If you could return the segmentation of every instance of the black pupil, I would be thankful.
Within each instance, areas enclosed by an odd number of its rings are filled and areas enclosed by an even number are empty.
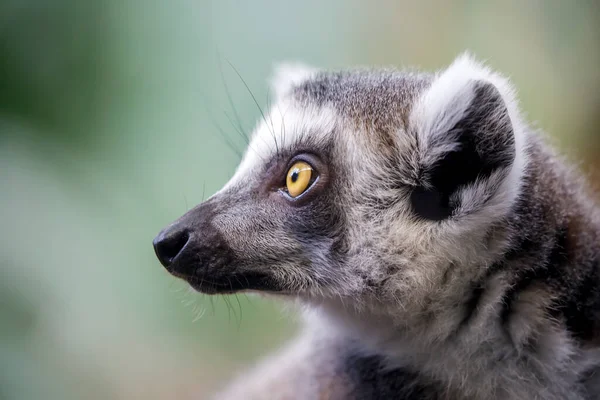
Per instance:
[[[299,176],[299,171],[300,170],[296,169],[292,172],[291,179],[292,183],[295,183],[297,180]]]

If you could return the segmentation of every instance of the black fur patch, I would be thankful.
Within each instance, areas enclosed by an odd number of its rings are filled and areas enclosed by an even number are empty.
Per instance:
[[[523,241],[522,248],[537,254],[536,259],[536,263],[521,271],[517,271],[517,274],[512,286],[505,294],[503,300],[503,306],[500,314],[503,325],[507,324],[513,311],[514,303],[519,299],[519,295],[528,288],[535,282],[541,283],[550,287],[555,288],[560,291],[563,286],[563,276],[561,272],[567,261],[567,256],[565,252],[565,247],[567,240],[567,230],[561,229],[556,234],[550,246],[546,248],[542,248],[542,243],[537,244],[529,240]],[[527,253],[520,254],[527,256]]]
[[[485,289],[480,283],[473,285],[472,290],[469,296],[467,301],[464,306],[464,317],[459,325],[459,329],[468,325],[471,320],[475,317],[483,294]]]
[[[474,90],[475,95],[470,108],[462,120],[457,123],[447,134],[457,138],[457,149],[448,153],[432,166],[425,166],[422,175],[429,185],[415,188],[411,196],[411,203],[416,214],[423,218],[433,220],[442,220],[452,215],[453,210],[460,204],[451,204],[451,196],[459,189],[473,182],[477,179],[484,179],[490,176],[495,170],[510,166],[515,156],[514,138],[507,111],[500,94],[494,86],[488,83],[477,83]]]
[[[575,338],[585,341],[600,342],[600,308],[600,287],[597,285],[600,280],[600,265],[597,258],[585,266],[586,274],[579,279],[569,292],[567,296],[569,298],[559,307],[564,316],[567,328]]]
[[[436,189],[426,189],[422,187],[417,187],[411,192],[410,199],[414,212],[421,217],[430,220],[438,221],[448,218],[452,213],[452,209],[449,196]]]
[[[387,369],[383,357],[371,356],[349,355],[344,362],[345,374],[354,385],[351,394],[351,398],[356,400],[385,399],[412,400],[434,400],[442,398],[443,388],[415,373],[402,368]]]

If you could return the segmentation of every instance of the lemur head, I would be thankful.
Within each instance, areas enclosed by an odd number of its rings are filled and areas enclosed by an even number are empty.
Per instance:
[[[496,240],[498,228],[517,199],[525,162],[524,135],[512,90],[506,80],[465,55],[458,58],[449,68],[434,75],[387,70],[357,70],[341,72],[325,72],[293,64],[279,68],[273,81],[276,103],[255,130],[246,154],[234,176],[220,191],[164,229],[153,242],[159,259],[169,272],[188,281],[195,289],[207,293],[230,293],[247,289],[321,300],[333,298],[362,301],[408,301],[436,288],[454,266],[458,277],[480,273],[468,266],[502,247],[502,240]]]

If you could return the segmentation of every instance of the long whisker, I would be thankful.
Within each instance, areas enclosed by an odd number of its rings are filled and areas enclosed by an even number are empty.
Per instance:
[[[247,303],[254,308],[256,308],[255,304],[251,301],[250,297],[248,297],[246,293],[242,293],[242,294],[246,300]]]
[[[231,109],[232,108],[237,124],[233,120],[226,111],[224,112],[229,121],[239,135],[244,139],[247,144],[248,148],[252,150],[256,155],[264,161],[266,160],[251,146],[250,141],[250,137],[243,128],[241,121],[241,119],[233,102],[229,89],[227,85],[222,67],[221,58],[220,54],[217,51],[217,56],[219,64],[219,68],[222,80]],[[261,140],[268,146],[267,141],[261,136]],[[262,110],[254,100],[257,105],[262,115]],[[250,91],[248,86],[246,84],[246,89]],[[254,99],[252,92],[250,93]],[[245,84],[244,80],[241,81]],[[239,74],[237,75],[241,78]],[[264,120],[264,113],[263,118]]]
[[[220,297],[224,300],[224,301],[227,306],[228,310],[228,323],[231,323],[231,314],[233,310],[232,306],[229,300],[228,296],[224,295]],[[234,314],[235,316],[235,311]]]
[[[215,312],[214,297],[212,296],[208,296],[211,306],[211,316],[215,317]]]
[[[244,131],[242,131],[240,127],[236,125],[236,124],[228,112],[225,109],[224,114],[234,129],[246,143],[248,146],[250,143],[248,137]]]
[[[265,159],[251,146],[250,141],[250,137],[244,129],[242,124],[241,119],[233,101],[229,88],[226,81],[222,66],[221,59],[219,52],[217,52],[217,57],[221,78],[225,91],[230,107],[231,108],[235,118],[235,123],[233,118],[229,114],[227,111],[223,111],[226,117],[234,129],[244,141],[247,145],[247,147],[253,151],[258,157],[265,161]]]
[[[243,316],[242,306],[239,300],[237,293],[234,293],[235,298],[240,312],[240,319],[239,324],[241,325],[242,320]],[[241,283],[237,276],[234,276],[234,277],[238,283],[238,284],[242,284]],[[231,282],[229,282],[230,284],[230,288],[231,286]],[[238,330],[240,327],[241,326],[238,326]]]
[[[269,120],[270,122],[272,135],[275,142],[276,147],[277,151],[277,154],[279,154],[279,150],[276,136],[275,134],[275,130],[272,118],[272,114],[270,112],[269,116]],[[271,109],[270,95],[270,92],[267,92],[266,98],[267,108],[270,109]]]
[[[270,126],[270,131],[275,144],[276,150],[276,154],[278,155],[280,154],[279,150],[279,146],[276,135],[271,113],[268,114],[269,118]],[[267,109],[271,109],[270,99],[269,92],[267,92],[266,99]],[[268,125],[267,121],[264,122]]]
[[[236,323],[239,329],[241,321],[238,317],[237,313],[232,304],[232,312],[233,312]],[[233,286],[229,277],[227,279],[229,286],[233,292]],[[231,298],[232,297],[228,296],[228,299],[231,305]]]
[[[260,154],[260,153],[253,148],[250,142],[247,138],[246,135],[237,128],[233,121],[227,112],[228,111],[224,111],[224,113],[226,117],[233,127],[236,132],[244,139],[247,144],[247,147],[255,153],[261,160],[266,161]]]
[[[269,130],[269,125],[265,115],[256,98],[246,82],[238,71],[229,60],[225,59],[226,61],[234,71],[242,82],[246,88],[248,92],[252,98],[262,117]],[[275,141],[276,151],[278,155],[280,153],[278,144],[275,138],[275,132],[270,129],[272,135]]]
[[[206,312],[206,308],[202,306],[200,306],[199,309],[199,311],[196,316],[192,321],[192,323],[194,323],[201,319],[205,314]]]
[[[281,117],[282,136],[282,142],[284,146],[286,143],[286,128],[284,118],[285,120],[285,113],[283,113],[282,114],[281,109],[278,104],[277,107],[277,109]]]
[[[241,327],[242,319],[243,319],[243,315],[242,306],[240,302],[237,294],[234,294],[234,296],[238,305],[240,315],[239,320],[238,327],[238,331]]]
[[[247,143],[249,143],[249,137],[244,130],[241,122],[241,118],[240,118],[234,103],[228,86],[224,74],[221,59],[219,52],[217,50],[217,59],[221,78],[225,91],[228,101],[234,115],[235,119],[237,123],[237,129],[245,138]],[[234,125],[232,120],[232,125],[236,126]]]
[[[223,139],[231,151],[235,153],[241,160],[242,156],[242,153],[236,146],[229,136],[216,120],[213,116],[210,110],[207,99],[203,96],[204,107],[207,115],[209,119],[215,127],[221,134]]]

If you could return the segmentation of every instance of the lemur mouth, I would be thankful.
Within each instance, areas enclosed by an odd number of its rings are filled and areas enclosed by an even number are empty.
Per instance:
[[[272,292],[277,293],[282,291],[267,274],[255,273],[237,273],[226,275],[219,277],[200,277],[183,274],[173,271],[168,271],[174,276],[184,280],[189,283],[192,288],[198,292],[209,295],[222,294],[232,294],[245,291]]]

